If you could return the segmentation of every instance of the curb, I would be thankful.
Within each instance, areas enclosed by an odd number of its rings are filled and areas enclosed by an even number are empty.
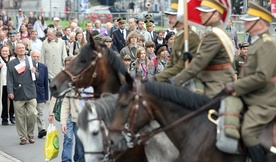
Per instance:
[[[7,162],[23,162],[20,160],[15,158],[0,150],[0,161]]]

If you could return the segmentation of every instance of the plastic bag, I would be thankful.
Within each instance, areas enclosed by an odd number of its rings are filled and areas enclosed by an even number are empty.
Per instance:
[[[45,161],[49,161],[57,157],[59,153],[59,140],[58,131],[56,127],[52,124],[49,124],[48,128],[47,129],[47,134],[45,139],[44,148],[44,157]]]

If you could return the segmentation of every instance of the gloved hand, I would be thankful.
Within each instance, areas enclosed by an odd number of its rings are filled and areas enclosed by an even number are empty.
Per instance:
[[[169,84],[175,85],[175,83],[172,78],[170,78],[165,82]]]
[[[224,90],[226,94],[230,95],[235,91],[234,86],[234,82],[230,82],[225,84],[225,89]]]
[[[193,57],[192,54],[189,52],[184,52],[183,54],[183,58],[184,62],[187,60],[189,60],[190,63]]]

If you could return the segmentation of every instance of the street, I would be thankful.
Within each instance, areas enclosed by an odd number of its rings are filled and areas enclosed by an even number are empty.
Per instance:
[[[45,136],[41,139],[37,138],[38,132],[37,127],[35,127],[35,143],[31,144],[27,141],[27,145],[19,145],[20,140],[18,135],[16,129],[15,125],[11,124],[7,125],[9,126],[4,126],[0,125],[0,140],[1,138],[0,147],[0,151],[1,151],[9,155],[15,159],[19,159],[18,160],[14,160],[10,162],[41,162],[45,161],[43,153]],[[60,162],[61,160],[62,147],[63,139],[63,135],[61,132],[60,123],[55,121],[54,123],[57,128],[59,132],[59,156],[51,161],[52,162]],[[48,102],[45,107],[44,111],[44,115],[46,123],[46,130],[48,126],[48,110],[49,102]],[[0,161],[3,162],[7,162],[5,161]]]

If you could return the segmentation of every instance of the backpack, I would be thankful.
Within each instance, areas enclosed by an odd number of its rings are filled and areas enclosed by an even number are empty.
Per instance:
[[[63,99],[64,98],[58,98],[57,97],[56,102],[54,106],[53,112],[56,120],[60,122],[61,107]]]

